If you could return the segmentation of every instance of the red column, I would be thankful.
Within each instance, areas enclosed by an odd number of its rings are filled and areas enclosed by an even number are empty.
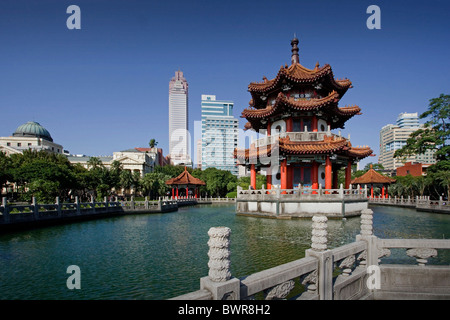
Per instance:
[[[188,191],[188,187],[187,185],[185,191],[186,189],[186,198],[190,197],[189,196]]]
[[[371,198],[373,198],[373,184],[371,184],[371,188],[370,192],[371,194]]]
[[[287,120],[286,118],[286,132],[292,132],[293,126],[293,120],[292,118],[288,118]]]
[[[284,159],[281,163],[280,167],[280,171],[281,179],[280,178],[281,189],[287,189],[287,159]],[[285,193],[284,191],[283,193]]]
[[[255,164],[251,164],[251,179],[250,183],[254,190],[255,188],[256,190],[256,173]]]
[[[350,160],[348,160],[348,162],[347,166],[345,170],[345,189],[349,189],[351,180],[351,169],[352,161]]]
[[[317,190],[318,188],[318,171],[319,165],[317,162],[313,161],[312,166],[312,170],[311,174],[312,178],[312,188],[313,190]],[[311,193],[316,194],[318,193],[314,191]]]
[[[179,190],[177,185],[176,193],[176,197],[178,200],[179,194]]]
[[[386,185],[385,196],[385,198],[388,198],[388,185]]]
[[[330,157],[329,155],[326,156],[325,173],[325,189],[331,189],[332,187],[332,166],[331,162]]]
[[[174,188],[172,186],[172,198],[174,198]]]
[[[312,130],[313,132],[317,132],[318,130],[318,121],[317,116],[313,116],[312,121]]]
[[[382,193],[381,198],[385,198],[385,187],[383,184],[382,189]]]

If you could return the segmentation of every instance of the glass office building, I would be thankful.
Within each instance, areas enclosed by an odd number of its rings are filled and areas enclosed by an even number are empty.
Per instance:
[[[204,171],[209,167],[214,167],[218,169],[227,170],[238,176],[238,168],[236,165],[236,160],[233,155],[234,149],[237,148],[238,134],[238,119],[234,118],[232,114],[234,104],[232,101],[216,100],[216,95],[201,95],[202,138],[201,145],[201,166]]]

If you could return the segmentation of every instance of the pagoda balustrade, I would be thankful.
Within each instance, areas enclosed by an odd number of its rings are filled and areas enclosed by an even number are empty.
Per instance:
[[[348,200],[367,199],[367,186],[363,189],[359,187],[355,189],[344,189],[341,183],[340,189],[324,189],[320,184],[318,189],[312,189],[311,187],[299,186],[298,188],[290,189],[283,189],[279,188],[251,190],[253,189],[244,190],[238,186],[237,199],[246,200],[274,200],[278,199],[289,200],[295,199],[314,200],[326,199],[330,200],[335,199],[344,199]]]
[[[279,138],[284,138],[289,137],[290,141],[300,142],[303,141],[323,141],[325,136],[332,137],[341,138],[341,134],[336,134],[328,131],[322,132],[305,131],[303,132],[286,132],[267,136],[263,138],[258,139],[254,142],[256,147],[261,147],[274,144],[278,141]]]

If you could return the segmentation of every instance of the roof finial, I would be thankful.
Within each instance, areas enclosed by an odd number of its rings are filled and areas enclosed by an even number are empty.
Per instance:
[[[291,40],[292,52],[291,60],[292,64],[299,63],[299,53],[298,55],[299,50],[297,44],[298,46],[299,41],[294,33],[294,38]]]

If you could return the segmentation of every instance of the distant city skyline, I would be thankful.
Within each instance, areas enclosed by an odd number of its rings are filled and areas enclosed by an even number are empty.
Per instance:
[[[364,159],[362,163],[377,162],[379,153],[379,130],[403,112],[420,114],[426,110],[430,99],[447,92],[450,86],[448,53],[450,45],[449,2],[436,0],[427,2],[361,1],[242,1],[175,2],[121,1],[96,2],[81,0],[76,3],[81,9],[81,29],[69,30],[66,26],[68,2],[44,0],[38,2],[5,0],[0,3],[0,56],[3,71],[0,75],[0,106],[2,121],[0,136],[10,136],[20,124],[35,120],[52,132],[52,137],[73,154],[110,155],[115,151],[148,146],[149,139],[154,138],[165,155],[169,155],[167,82],[176,70],[183,70],[189,81],[189,128],[194,128],[193,123],[201,120],[201,93],[210,92],[234,101],[234,115],[238,117],[251,98],[246,88],[250,82],[273,78],[281,65],[290,62],[290,41],[295,33],[299,39],[300,64],[312,69],[316,63],[332,65],[336,77],[348,77],[354,85],[339,104],[358,104],[363,114],[350,119],[341,133],[346,137],[350,132],[352,145],[369,145],[377,156]],[[381,29],[369,30],[365,24],[369,16],[365,11],[373,3],[381,8]],[[239,119],[239,130],[243,129],[246,119]],[[193,138],[190,146],[196,146]]]

